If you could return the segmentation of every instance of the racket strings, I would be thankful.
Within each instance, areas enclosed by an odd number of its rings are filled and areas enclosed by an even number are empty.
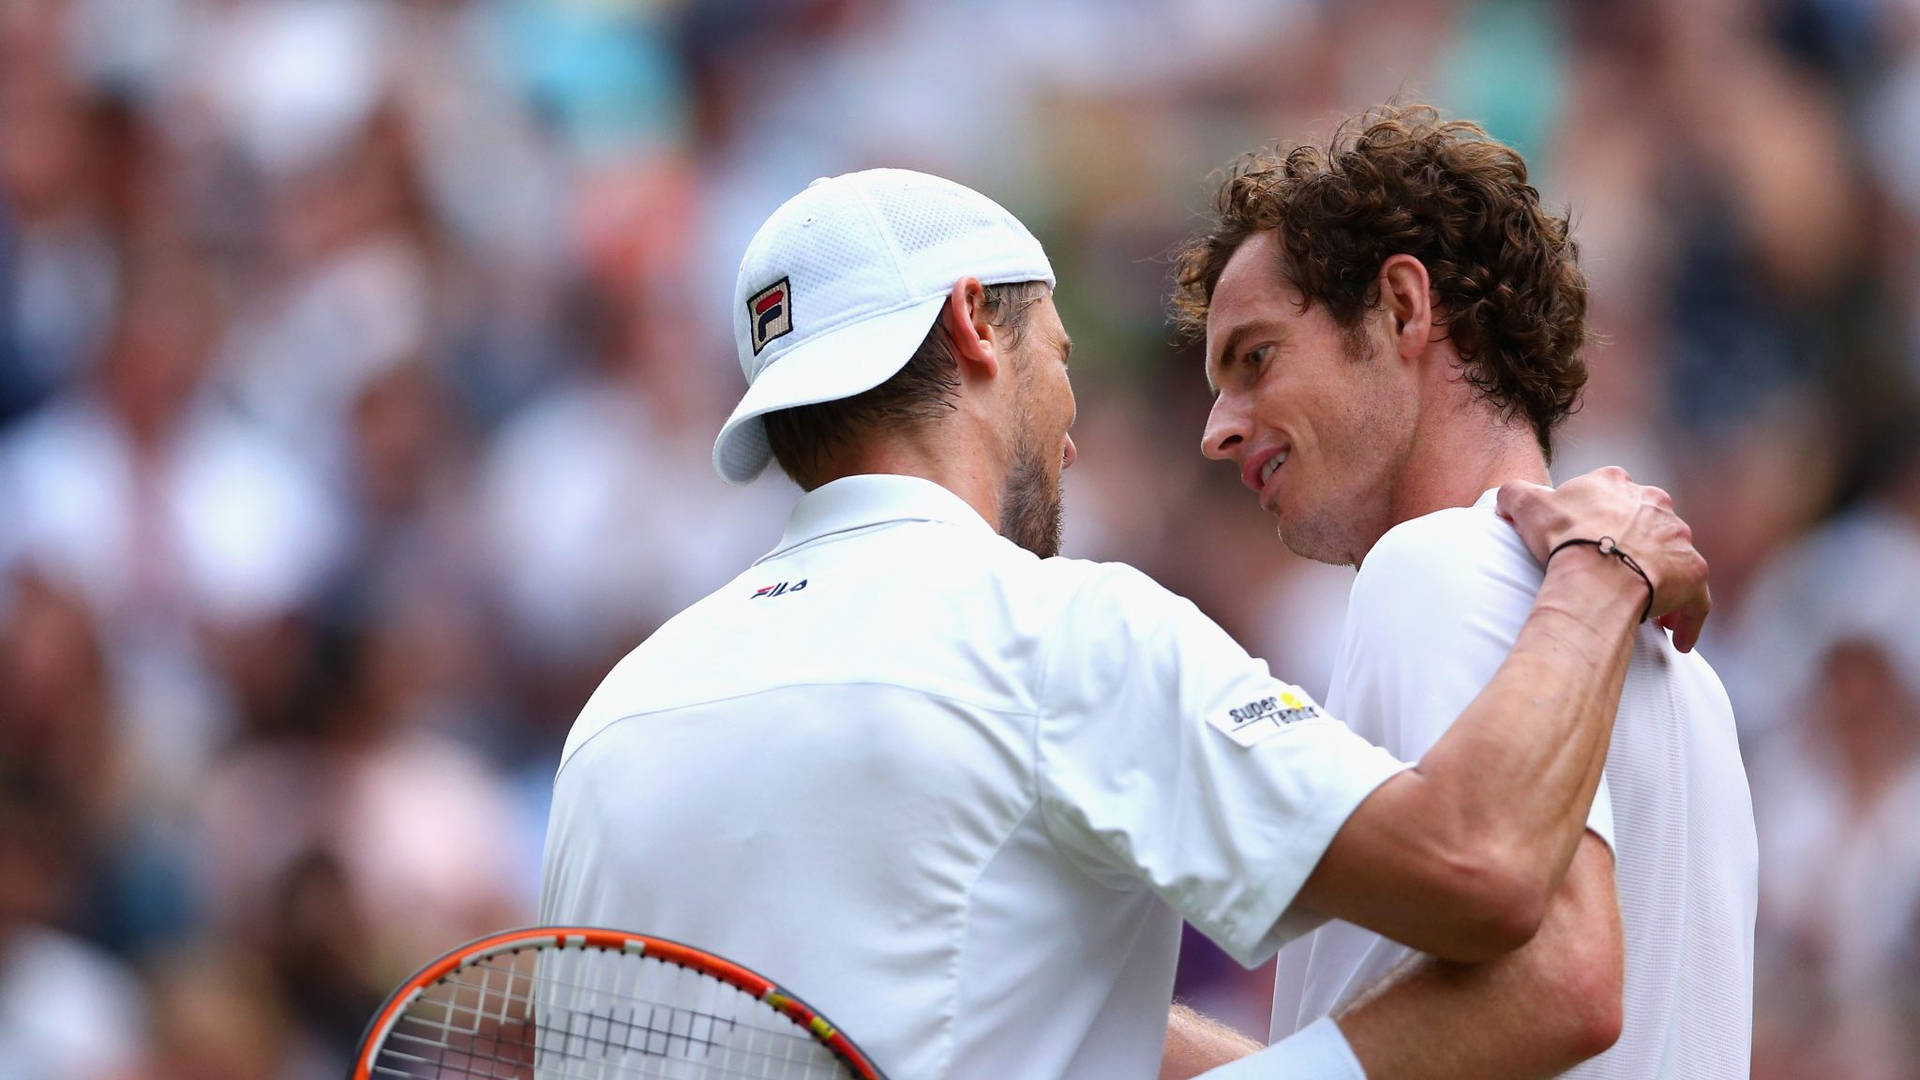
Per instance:
[[[529,978],[535,983],[525,995],[511,992],[512,979],[523,973],[485,961],[473,966],[499,971],[506,977],[508,990],[494,994],[503,1002],[499,1016],[490,1018],[508,1022],[507,1005],[517,1006],[523,1015],[533,1004],[539,988],[566,991],[568,1000],[563,1013],[569,1026],[563,1030],[551,1025],[534,1025],[541,1034],[563,1033],[604,1049],[636,1049],[630,1042],[613,1043],[611,1027],[693,1043],[719,1044],[713,1036],[722,1025],[729,1031],[746,1030],[773,1040],[788,1040],[800,1048],[817,1049],[818,1042],[787,1018],[750,995],[703,974],[648,958],[639,963],[618,964],[614,986],[599,989],[578,981],[548,975]],[[637,984],[649,968],[672,975],[680,984],[666,1001],[650,995]],[[717,992],[730,1007],[728,1014],[673,1003]],[[484,972],[478,987],[457,971],[448,981],[451,987],[474,989],[481,995],[489,993],[491,976]],[[611,999],[606,1012],[595,1011],[578,1003],[581,996]],[[486,1015],[484,1005],[461,1005],[457,996],[448,1004],[451,1011]],[[589,1034],[594,1021],[607,1021],[609,1033],[597,1038]],[[635,985],[620,987],[618,977],[633,972]],[[648,1022],[636,1022],[640,1005],[648,1008]],[[628,1004],[630,1019],[619,1019],[620,1003]],[[589,1030],[581,1033],[571,1028],[575,1020],[583,1021]],[[696,1036],[693,1029],[705,1021],[708,1035]],[[664,1015],[664,1026],[654,1026],[658,1015]],[[753,1022],[771,1019],[773,1024]]]
[[[638,1028],[660,1038],[639,1044],[592,1037],[571,1024],[564,1028],[530,1023],[531,1030],[604,1047],[603,1054],[584,1052],[558,1053],[536,1050],[531,1042],[517,1041],[505,1046],[462,1045],[394,1032],[384,1053],[441,1070],[426,1074],[515,1078],[528,1075],[537,1060],[539,1077],[696,1077],[719,1076],[765,1077],[840,1076],[837,1062],[807,1047],[796,1050],[793,1042],[781,1042],[777,1051],[757,1048],[753,1040],[777,1033],[757,1032],[742,1043],[725,1043],[697,1038],[668,1028]],[[417,1044],[416,1049],[441,1051],[431,1057],[399,1051],[391,1044],[397,1040]],[[694,1047],[718,1054],[718,1060],[702,1060],[688,1052]],[[388,1070],[397,1075],[420,1076],[419,1070]]]
[[[709,1077],[805,1080],[852,1075],[831,1051],[786,1017],[755,997],[710,976],[648,957],[593,948],[514,950],[456,970],[432,986],[404,1009],[369,1071],[378,1076],[475,1080],[701,1080]]]
[[[817,1045],[808,1037],[737,1023],[723,1017],[662,1005],[650,1005],[648,1021],[620,1017],[617,1009],[609,1014],[568,1013],[565,1027],[512,1019],[504,1029],[448,1032],[443,1024],[425,1025],[444,1029],[440,1039],[395,1029],[388,1038],[422,1046],[466,1052],[477,1050],[498,1061],[520,1061],[532,1053],[535,1044],[511,1033],[518,1031],[557,1037],[563,1045],[551,1047],[542,1044],[539,1051],[545,1060],[555,1057],[600,1061],[609,1054],[633,1052],[658,1056],[688,1056],[699,1050],[775,1056],[773,1051],[754,1051],[754,1039],[810,1051]],[[717,1037],[724,1026],[726,1032],[743,1031],[748,1041],[743,1045]],[[454,1037],[489,1040],[486,1047],[456,1045]],[[656,1026],[653,1013],[669,1012],[667,1026]],[[684,1027],[673,1025],[673,1016],[688,1016],[689,1024]],[[704,1020],[710,1025],[706,1034],[699,1033],[698,1022]],[[594,1035],[595,1023],[603,1023],[605,1034]]]
[[[537,1067],[528,1043],[510,1049],[520,1052],[502,1054],[424,1040],[420,1049],[441,1051],[431,1056],[398,1050],[391,1037],[371,1071],[378,1075],[415,1077],[483,1077],[489,1080],[516,1080],[534,1075],[544,1080],[583,1078],[618,1080],[682,1080],[711,1077],[774,1078],[837,1078],[849,1075],[832,1056],[782,1043],[779,1052],[755,1049],[750,1040],[747,1044],[716,1044],[718,1060],[704,1060],[636,1047],[617,1047],[624,1058],[539,1054]],[[387,1062],[392,1057],[411,1064],[403,1068]]]

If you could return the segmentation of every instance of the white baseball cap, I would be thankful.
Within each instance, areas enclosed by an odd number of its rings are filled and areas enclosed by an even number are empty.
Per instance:
[[[719,433],[712,455],[716,471],[729,483],[747,483],[760,474],[772,458],[762,417],[772,411],[851,397],[883,383],[902,368],[925,339],[955,282],[970,275],[987,285],[1042,281],[1051,287],[1056,279],[1041,245],[1012,214],[985,196],[952,181],[909,170],[875,169],[816,180],[773,213],[748,244],[736,282],[734,310],[736,347],[749,388]]]

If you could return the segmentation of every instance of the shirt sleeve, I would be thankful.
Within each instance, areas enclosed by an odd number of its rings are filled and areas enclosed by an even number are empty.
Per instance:
[[[1492,679],[1513,648],[1533,605],[1544,574],[1511,527],[1486,507],[1452,509],[1405,523],[1386,534],[1368,555],[1351,592],[1344,643],[1337,660],[1331,700],[1360,731],[1377,735],[1385,749],[1413,761],[1425,754]],[[1603,777],[1587,823],[1611,848],[1613,836],[1610,796]]]
[[[1051,838],[1097,876],[1119,876],[1143,882],[1236,960],[1251,968],[1324,919],[1306,913],[1290,912],[1295,896],[1348,816],[1378,785],[1406,766],[1330,717],[1299,688],[1280,681],[1192,605],[1128,567],[1097,566],[1068,603],[1043,665],[1036,753],[1041,813]]]

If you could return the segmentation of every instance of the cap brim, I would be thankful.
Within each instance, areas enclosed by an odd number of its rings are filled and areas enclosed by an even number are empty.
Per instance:
[[[852,397],[880,385],[902,368],[925,339],[947,297],[941,294],[815,337],[780,356],[756,378],[722,428],[714,444],[713,461],[716,472],[729,483],[744,484],[756,478],[772,459],[762,416],[778,410]]]

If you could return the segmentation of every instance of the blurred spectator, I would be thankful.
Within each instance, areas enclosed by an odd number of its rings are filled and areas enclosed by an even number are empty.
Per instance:
[[[785,498],[773,484],[745,491],[728,488],[711,470],[710,447],[715,428],[707,420],[729,407],[713,395],[711,369],[698,364],[700,333],[668,283],[656,282],[631,300],[599,292],[587,297],[580,322],[587,331],[590,369],[564,381],[501,427],[485,459],[478,492],[491,578],[497,585],[512,644],[536,675],[560,680],[560,701],[547,701],[554,737],[562,735],[571,710],[563,701],[582,702],[609,664],[667,618],[721,584],[775,545],[783,520]],[[708,364],[728,363],[724,354],[706,353]]]
[[[366,922],[365,944],[383,975],[404,976],[407,958],[422,959],[466,938],[525,918],[533,887],[514,867],[517,834],[510,794],[477,754],[420,724],[423,682],[408,633],[375,620],[341,632],[327,643],[308,691],[313,707],[303,728],[264,733],[230,752],[206,777],[198,803],[212,926],[257,942],[272,938],[279,922],[306,909],[297,888],[323,887],[350,900],[337,915]],[[321,875],[306,865],[317,851],[331,853]]]
[[[101,348],[115,315],[118,254],[108,201],[116,164],[108,145],[118,112],[109,101],[89,101],[68,74],[52,64],[8,64],[0,70],[0,423],[20,415],[84,372]],[[58,47],[53,20],[18,16],[0,27],[7,40],[0,50],[12,55]]]
[[[1810,725],[1803,735],[1784,739],[1753,762],[1757,814],[1763,840],[1761,936],[1770,979],[1790,996],[1773,1005],[1772,1025],[1757,1038],[1758,1059],[1803,1056],[1810,1067],[1837,1068],[1844,1076],[1904,1077],[1920,1055],[1911,1027],[1920,949],[1920,848],[1913,841],[1911,823],[1920,812],[1920,699],[1878,642],[1854,638],[1837,641],[1825,654],[1818,678],[1804,704]]]
[[[79,906],[82,867],[74,856],[86,846],[70,794],[11,765],[0,777],[0,1056],[8,1076],[28,1080],[119,1080],[139,1064],[145,1052],[147,1003],[136,977],[116,958],[54,926]]]
[[[139,266],[128,278],[119,320],[95,379],[24,421],[0,449],[0,489],[11,512],[0,524],[0,551],[80,590],[101,618],[128,706],[125,731],[143,783],[163,798],[192,788],[214,749],[231,732],[230,697],[257,697],[278,658],[265,654],[289,615],[306,602],[337,555],[339,524],[336,510],[304,464],[262,430],[240,420],[207,398],[202,379],[218,313],[205,272],[190,262]],[[252,676],[223,687],[211,651],[224,641],[242,668],[229,675]]]

